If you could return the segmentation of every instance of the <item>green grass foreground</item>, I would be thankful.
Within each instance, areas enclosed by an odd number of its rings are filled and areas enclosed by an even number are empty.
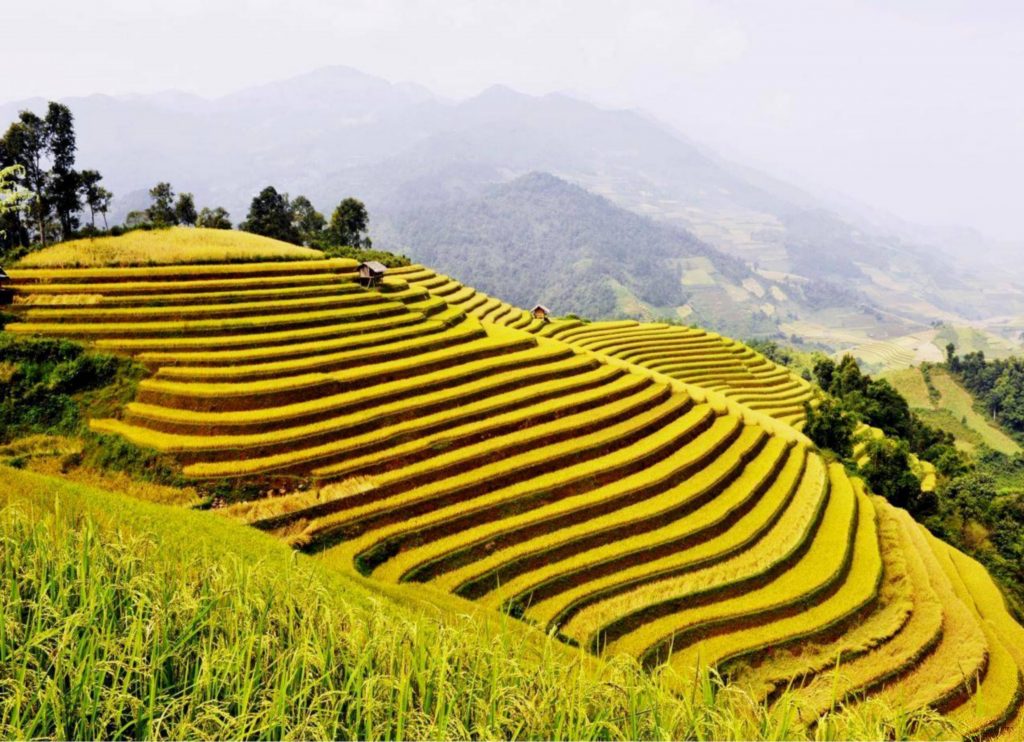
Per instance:
[[[360,738],[743,739],[949,737],[949,732],[926,718],[892,717],[871,705],[807,731],[798,727],[795,709],[784,699],[770,710],[743,693],[710,677],[698,678],[689,697],[673,698],[631,662],[600,663],[508,621],[489,620],[417,597],[376,593],[361,581],[292,551],[273,538],[207,513],[159,505],[37,474],[0,466],[0,738]]]

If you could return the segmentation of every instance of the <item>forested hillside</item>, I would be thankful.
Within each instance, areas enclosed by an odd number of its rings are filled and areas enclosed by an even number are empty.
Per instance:
[[[385,246],[414,245],[417,259],[464,278],[465,282],[523,307],[541,303],[562,314],[571,313],[589,317],[629,316],[639,318],[712,319],[717,327],[732,327],[740,335],[774,330],[774,323],[759,311],[756,296],[743,300],[727,290],[754,276],[742,262],[715,249],[681,229],[660,224],[621,208],[575,185],[545,173],[533,173],[486,190],[483,195],[386,213],[378,243]],[[702,273],[707,281],[687,281],[687,273]],[[688,311],[680,315],[676,309],[686,306]],[[694,263],[705,267],[691,272]]]

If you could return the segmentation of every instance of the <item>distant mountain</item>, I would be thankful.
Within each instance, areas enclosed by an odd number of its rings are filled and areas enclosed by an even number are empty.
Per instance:
[[[737,258],[751,275],[746,288],[723,272],[695,267],[693,255],[681,248],[689,267],[680,265],[683,304],[656,310],[685,315],[694,310],[686,286],[729,285],[730,301],[708,301],[699,316],[716,328],[735,305],[755,304],[771,318],[772,332],[800,336],[837,348],[926,328],[934,321],[979,321],[995,315],[1024,316],[1023,277],[999,269],[999,260],[974,260],[956,235],[931,248],[926,230],[900,229],[898,223],[843,206],[724,159],[637,111],[609,110],[559,94],[532,97],[498,85],[459,103],[445,100],[414,84],[396,84],[344,67],[331,67],[213,99],[173,92],[116,97],[98,95],[66,100],[77,117],[81,166],[99,168],[117,197],[115,218],[144,202],[146,189],[162,179],[195,193],[198,205],[224,205],[239,222],[254,194],[269,183],[293,195],[304,194],[326,212],[344,196],[355,195],[367,202],[374,231],[404,244],[413,255],[428,255],[464,226],[456,209],[469,208],[481,234],[498,236],[516,206],[568,233],[604,233],[599,224],[557,219],[524,198],[521,183],[506,194],[494,188],[532,172],[548,173],[605,198],[614,205],[657,222],[718,253],[710,262],[722,267],[724,254]],[[653,290],[647,277],[618,275],[617,282],[647,308],[671,298],[668,289]],[[514,274],[519,258],[512,241],[489,258],[492,276]],[[0,105],[0,122],[12,120],[20,108],[42,109],[43,99]],[[528,297],[553,295],[553,285],[528,283],[496,294],[522,290]],[[574,203],[577,220],[597,219],[605,210]],[[592,308],[610,306],[604,289],[589,303]],[[661,254],[667,249],[663,240],[642,255]],[[640,271],[641,258],[621,264]],[[627,311],[621,295],[614,312]]]
[[[842,304],[852,317],[860,310],[871,311],[862,296],[838,286],[827,286],[817,282],[765,279],[740,260],[705,243],[679,227],[658,222],[619,207],[607,199],[547,173],[533,172],[502,184],[487,187],[478,194],[408,206],[387,206],[378,211],[377,245],[406,253],[416,260],[522,307],[542,302],[557,313],[597,317],[684,320],[743,337],[777,332],[780,321]]]
[[[707,246],[683,230],[658,224],[614,205],[606,199],[546,173],[532,173],[490,188],[469,199],[386,212],[379,244],[397,249],[406,248],[414,259],[456,276],[462,281],[521,306],[544,303],[560,313],[576,313],[592,317],[613,316],[644,305],[673,312],[688,301],[681,281],[683,259],[703,256],[737,284],[751,274],[743,263]]]

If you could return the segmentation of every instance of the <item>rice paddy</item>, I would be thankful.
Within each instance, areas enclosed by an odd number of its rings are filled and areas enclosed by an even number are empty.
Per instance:
[[[527,636],[547,635],[611,662],[622,654],[650,670],[662,666],[669,691],[684,691],[706,672],[720,672],[768,704],[797,703],[800,733],[834,729],[826,715],[839,705],[867,713],[874,703],[914,713],[941,713],[963,733],[985,736],[1022,732],[1021,634],[983,568],[929,536],[905,514],[873,496],[839,464],[829,464],[799,431],[811,386],[738,342],[702,330],[674,325],[542,319],[417,265],[393,270],[382,285],[360,285],[353,261],[315,259],[164,267],[12,269],[16,334],[74,337],[137,358],[152,371],[119,418],[92,420],[92,428],[177,457],[194,481],[303,482],[281,498],[239,504],[197,517],[242,521],[317,557],[317,564],[384,590],[437,596],[513,622]],[[935,476],[919,463],[922,480]]]
[[[322,258],[324,254],[317,250],[289,244],[247,232],[199,228],[173,227],[167,229],[147,231],[134,231],[118,237],[98,237],[67,241],[31,253],[19,262],[19,267],[42,268],[61,268],[115,266],[132,266],[210,263],[269,260],[308,260]]]

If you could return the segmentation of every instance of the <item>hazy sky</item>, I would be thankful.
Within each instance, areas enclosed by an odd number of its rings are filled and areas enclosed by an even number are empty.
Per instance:
[[[1024,3],[1017,0],[722,0],[715,2],[679,0],[499,0],[170,0],[33,0],[16,4],[1,0],[5,73],[0,79],[0,101],[26,97],[157,91],[171,87],[211,96],[331,64],[344,64],[397,81],[412,80],[450,97],[467,97],[496,82],[532,93],[566,91],[605,105],[642,108],[730,157],[807,186],[831,189],[919,223],[970,225],[997,237],[1024,241]]]

